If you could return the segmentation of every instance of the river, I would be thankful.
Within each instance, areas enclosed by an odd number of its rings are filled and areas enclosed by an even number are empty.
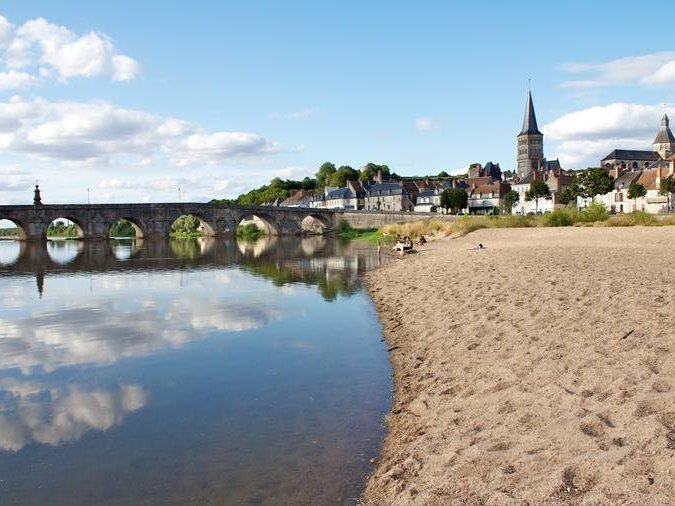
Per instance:
[[[264,238],[254,243],[200,239],[153,242],[124,240],[105,242],[49,241],[45,246],[0,240],[0,502],[3,506],[313,504],[355,504],[383,437],[383,420],[391,401],[390,367],[375,308],[361,286],[361,274],[379,264],[375,249],[360,242],[345,243],[326,237],[303,238]]]

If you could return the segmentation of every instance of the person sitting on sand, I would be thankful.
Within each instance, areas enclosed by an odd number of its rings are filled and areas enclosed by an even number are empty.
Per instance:
[[[410,253],[411,253],[413,249],[413,245],[412,241],[409,236],[404,237],[403,248],[403,252]]]
[[[426,244],[427,241],[423,235],[420,235],[419,239],[417,243],[417,244],[421,245]]]

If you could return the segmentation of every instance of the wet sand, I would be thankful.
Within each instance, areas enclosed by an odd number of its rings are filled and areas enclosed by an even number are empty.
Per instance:
[[[367,274],[368,287],[380,314],[394,369],[395,399],[387,423],[388,434],[361,501],[370,504],[675,504],[675,227],[633,228],[492,229],[479,231],[459,239],[444,239],[427,244],[419,255],[408,256]],[[487,249],[472,249],[481,242]]]

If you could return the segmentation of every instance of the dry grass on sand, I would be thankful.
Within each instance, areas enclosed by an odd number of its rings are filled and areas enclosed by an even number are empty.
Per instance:
[[[382,453],[361,500],[368,504],[675,504],[675,227],[634,228],[546,228],[481,230],[458,239],[444,239],[425,245],[421,255],[409,256],[368,274],[368,286],[378,307],[391,353],[395,379],[395,400]],[[484,250],[470,249],[480,242],[487,246]]]

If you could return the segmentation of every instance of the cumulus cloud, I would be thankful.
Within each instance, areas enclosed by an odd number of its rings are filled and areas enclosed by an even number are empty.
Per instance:
[[[562,71],[573,74],[581,74],[583,78],[564,82],[561,87],[577,89],[631,84],[654,85],[665,85],[675,83],[675,52],[658,52],[649,54],[622,58],[600,63],[566,63],[559,66]]]
[[[566,167],[575,168],[590,166],[597,166],[602,158],[614,149],[651,149],[652,143],[660,127],[660,120],[664,112],[663,106],[620,103],[608,104],[610,105],[592,107],[566,114],[549,123],[542,128],[546,139],[556,142],[555,148],[546,150],[558,156]],[[675,108],[671,106],[667,111],[670,116],[675,116]]]
[[[216,164],[232,158],[268,155],[280,151],[280,145],[257,134],[242,132],[221,132],[207,133],[187,122],[176,118],[166,118],[141,111],[116,107],[106,102],[85,103],[68,101],[53,102],[40,98],[29,100],[16,96],[5,102],[0,102],[0,149],[25,154],[38,159],[106,164],[111,158],[126,155],[136,156],[142,161],[160,153],[168,154],[172,163],[182,166],[193,163]]]
[[[140,71],[140,64],[130,57],[119,53],[109,37],[93,31],[83,35],[75,34],[66,27],[50,23],[43,18],[32,19],[19,26],[14,26],[5,18],[0,16],[0,59],[8,69],[23,69],[31,73],[21,72],[22,80],[16,75],[12,77],[13,88],[34,84],[38,77],[47,78],[54,78],[64,81],[74,77],[88,78],[106,76],[115,81],[126,81],[135,78]]]
[[[6,90],[24,88],[36,84],[39,80],[34,76],[25,72],[21,72],[14,70],[9,70],[11,71],[0,72],[0,90]]]
[[[419,117],[415,119],[415,128],[419,131],[429,131],[440,128],[440,124],[437,121],[430,117]]]
[[[149,397],[148,393],[138,385],[123,385],[118,389],[108,390],[102,389],[86,391],[75,385],[67,385],[63,387],[48,386],[33,382],[4,379],[0,381],[0,449],[15,452],[32,442],[54,446],[78,439],[91,430],[106,431],[122,422],[127,415],[142,408],[147,404]]]
[[[227,159],[243,156],[273,154],[280,150],[278,143],[272,142],[257,134],[238,132],[218,132],[213,134],[203,133],[194,133],[176,143],[170,143],[165,146],[173,163],[180,166],[197,163],[215,164]]]

